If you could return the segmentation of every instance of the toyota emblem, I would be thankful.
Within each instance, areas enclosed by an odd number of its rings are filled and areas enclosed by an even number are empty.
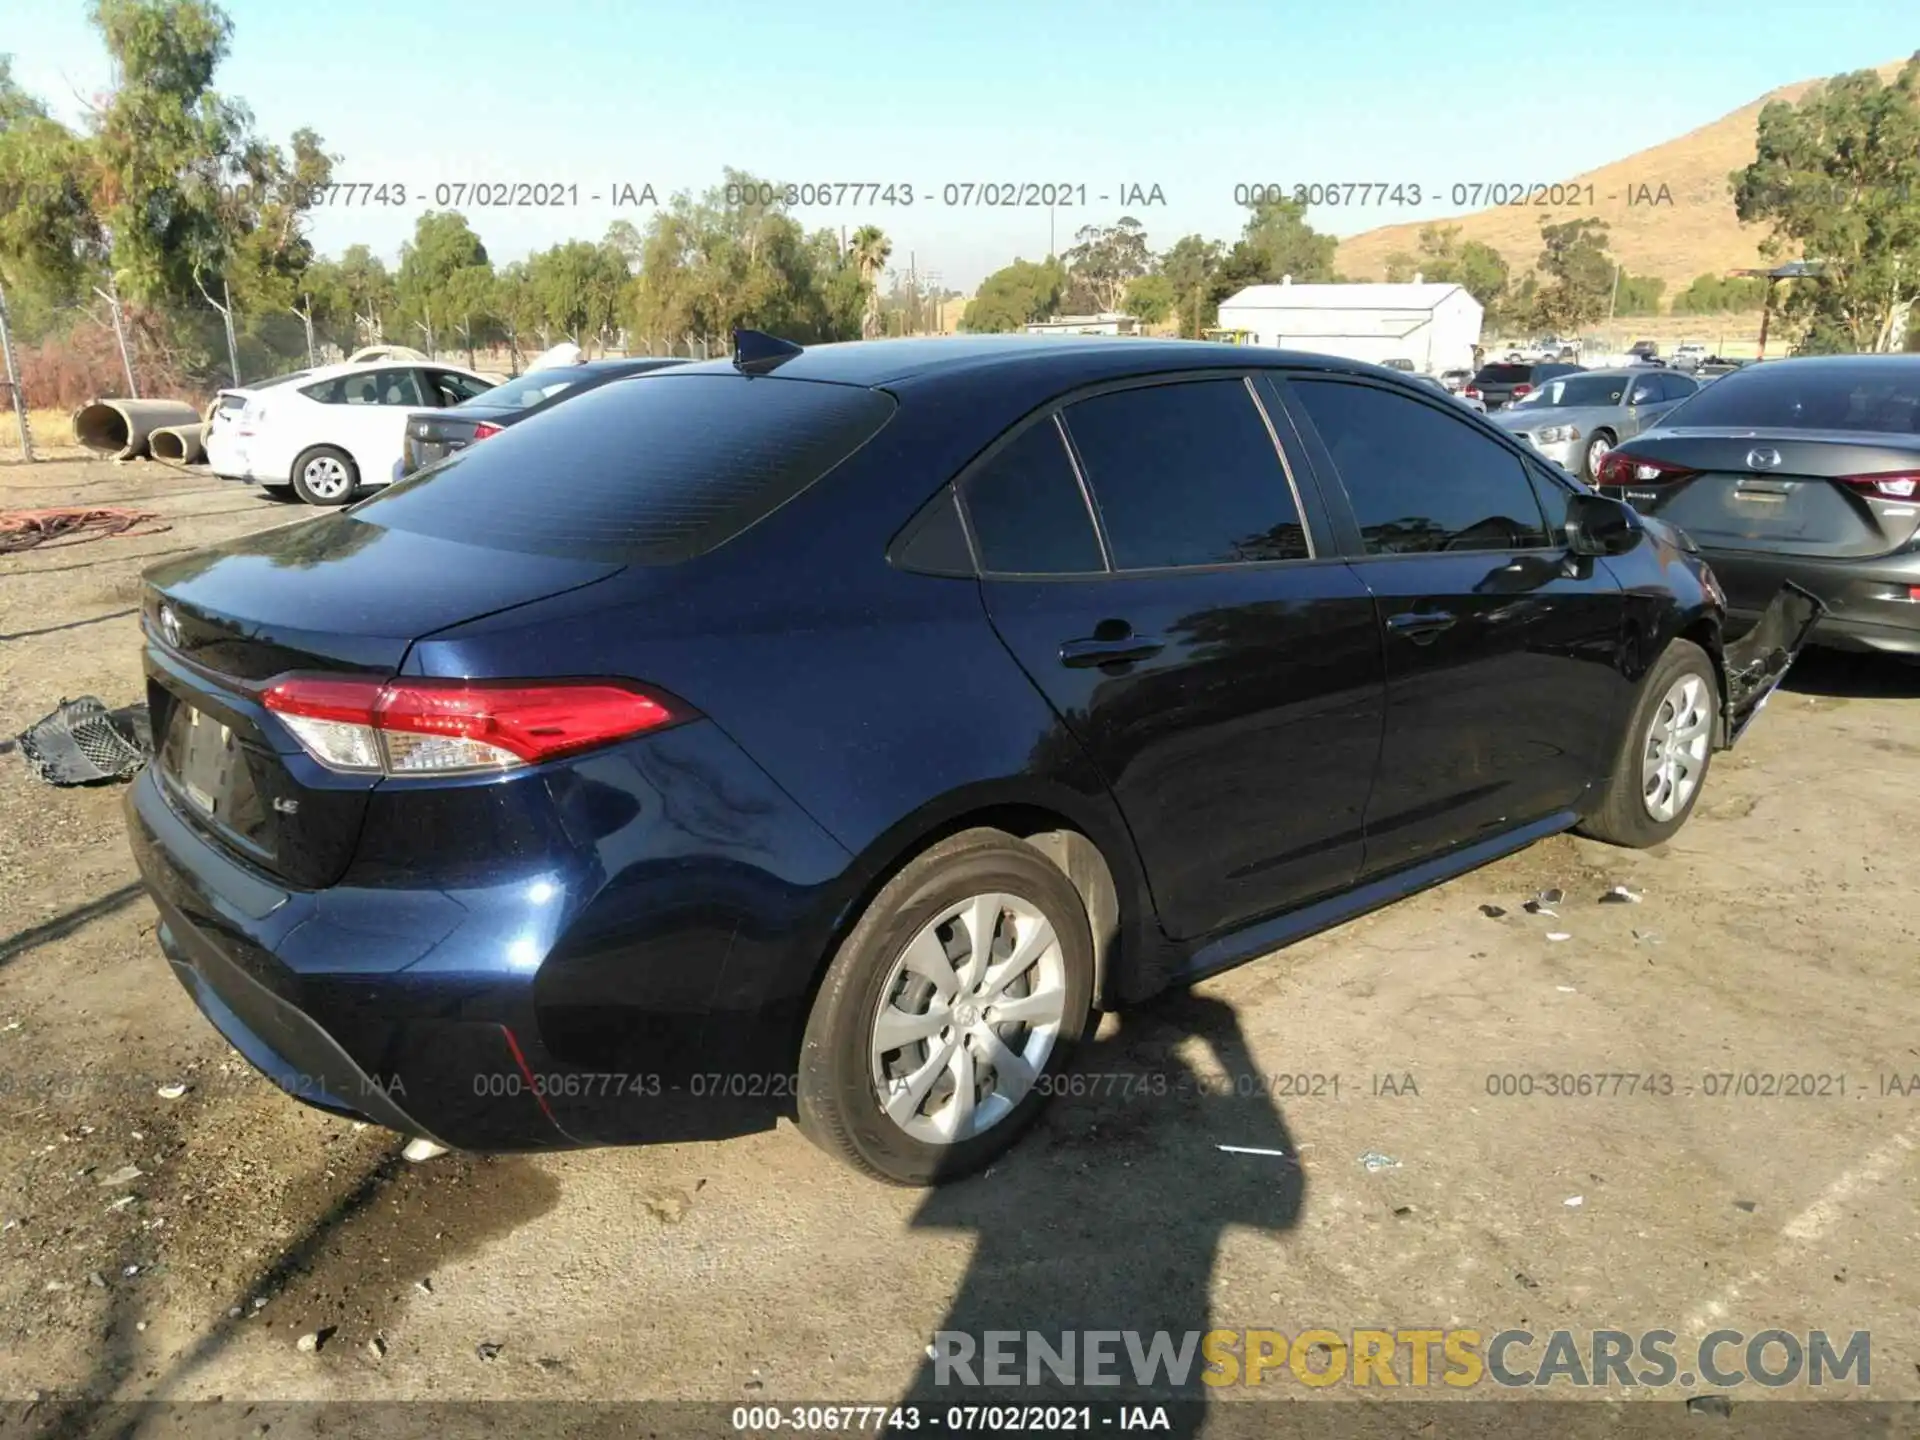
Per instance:
[[[1756,470],[1764,470],[1778,468],[1782,463],[1782,456],[1777,449],[1752,449],[1746,457],[1749,467]]]
[[[175,649],[180,647],[181,635],[178,617],[171,606],[163,606],[159,613],[159,627],[162,635],[168,646]]]

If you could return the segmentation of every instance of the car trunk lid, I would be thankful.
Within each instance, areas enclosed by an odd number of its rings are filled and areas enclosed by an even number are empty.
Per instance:
[[[622,567],[604,562],[520,555],[393,530],[340,514],[288,526],[161,565],[146,574],[143,601],[148,696],[159,780],[175,809],[230,851],[299,888],[319,888],[338,880],[351,856],[376,776],[331,772],[316,764],[261,700],[269,680],[288,673],[334,672],[392,677],[419,636],[608,578]]]
[[[1868,558],[1890,553],[1912,542],[1920,528],[1920,437],[1798,430],[1767,436],[1746,429],[1647,435],[1614,462],[1602,488],[1683,529],[1705,550],[1832,558]]]

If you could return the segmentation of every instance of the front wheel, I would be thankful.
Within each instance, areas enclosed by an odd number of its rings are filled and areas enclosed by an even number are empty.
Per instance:
[[[1710,765],[1718,723],[1719,691],[1714,666],[1704,650],[1689,641],[1676,640],[1666,649],[1647,676],[1599,805],[1580,823],[1580,832],[1594,839],[1631,848],[1646,848],[1666,841],[1682,827],[1697,800]]]
[[[1613,447],[1614,437],[1607,432],[1602,431],[1592,437],[1586,449],[1584,461],[1585,468],[1584,477],[1590,483],[1597,483],[1598,472],[1601,463]]]
[[[336,507],[348,503],[353,497],[359,481],[357,468],[348,453],[332,446],[316,446],[300,455],[293,468],[292,482],[295,493],[307,504],[323,507]]]
[[[976,828],[951,837],[910,862],[875,897],[834,956],[809,1017],[798,1068],[798,1119],[812,1141],[871,1176],[899,1185],[926,1186],[978,1171],[1011,1146],[1036,1117],[1082,1035],[1091,1006],[1092,940],[1084,905],[1068,878],[1037,850],[1003,831]]]

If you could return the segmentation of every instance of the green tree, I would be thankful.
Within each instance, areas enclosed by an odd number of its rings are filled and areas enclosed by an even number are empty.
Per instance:
[[[858,337],[866,304],[861,275],[832,232],[824,229],[808,234],[780,203],[742,203],[739,197],[768,193],[759,178],[728,167],[722,182],[699,199],[683,191],[655,213],[645,233],[641,271],[629,293],[630,319],[637,333],[673,338],[700,337],[723,341],[735,327],[760,328],[806,344]]]
[[[1152,259],[1141,222],[1130,216],[1124,216],[1111,226],[1086,225],[1077,232],[1075,245],[1064,254],[1070,280],[1070,305],[1096,313],[1116,312],[1132,281],[1148,272]]]
[[[93,209],[91,161],[85,142],[66,127],[48,117],[44,106],[12,78],[10,57],[0,55],[0,285],[6,288],[17,319],[30,307],[68,304],[84,293],[104,257],[104,236]]]
[[[1138,276],[1129,283],[1124,298],[1124,311],[1147,324],[1158,324],[1174,312],[1177,298],[1172,281],[1162,272]]]
[[[1018,330],[1028,323],[1047,319],[1057,314],[1070,282],[1063,261],[1052,257],[1039,263],[1019,259],[988,276],[966,308],[960,328],[975,333],[1002,333]]]
[[[402,246],[394,284],[396,322],[404,327],[408,343],[419,337],[431,353],[455,320],[456,300],[471,298],[471,292],[458,296],[450,293],[455,273],[471,268],[491,269],[486,249],[463,215],[456,211],[426,211],[416,220],[414,238]]]
[[[1174,297],[1174,312],[1179,322],[1179,333],[1186,338],[1197,338],[1217,319],[1217,302],[1214,298],[1214,279],[1223,257],[1222,243],[1192,233],[1180,239],[1159,258],[1158,275],[1165,279]]]
[[[611,246],[575,239],[530,256],[525,265],[526,280],[542,324],[548,330],[568,337],[590,354],[595,342],[604,343],[617,321],[630,276],[623,256]]]
[[[1616,316],[1650,316],[1660,314],[1660,301],[1665,285],[1664,280],[1657,277],[1621,274],[1613,307]]]
[[[1596,219],[1584,218],[1553,224],[1543,218],[1540,223],[1543,252],[1536,268],[1546,279],[1532,299],[1532,320],[1541,328],[1570,333],[1606,313],[1613,289],[1615,266],[1605,250],[1608,227]]]
[[[1756,160],[1730,177],[1739,220],[1770,227],[1761,252],[1771,259],[1808,258],[1823,266],[1819,282],[1792,286],[1783,298],[1782,317],[1805,328],[1814,344],[1853,350],[1875,350],[1887,345],[1897,308],[1920,296],[1920,52],[1916,52],[1889,86],[1869,69],[1813,86],[1798,102],[1772,101],[1759,114]]]
[[[1710,273],[1698,275],[1686,288],[1674,295],[1671,308],[1673,314],[1716,314],[1760,309],[1764,303],[1765,280],[1757,277],[1725,277]]]
[[[1305,222],[1305,203],[1280,199],[1259,202],[1248,207],[1250,213],[1234,251],[1242,256],[1239,264],[1244,268],[1251,263],[1260,278],[1244,283],[1275,283],[1290,274],[1296,283],[1335,282],[1334,258],[1338,243],[1334,236],[1317,233]]]
[[[1461,226],[1430,224],[1420,230],[1417,253],[1395,252],[1386,257],[1386,279],[1393,283],[1407,283],[1418,273],[1426,282],[1460,284],[1484,307],[1491,307],[1509,283],[1509,266],[1497,249],[1480,241],[1459,242]]]

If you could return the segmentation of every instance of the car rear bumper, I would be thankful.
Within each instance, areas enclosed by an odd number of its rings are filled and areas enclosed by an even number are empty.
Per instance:
[[[236,860],[173,807],[152,767],[136,778],[124,803],[132,852],[160,914],[159,945],[207,1020],[264,1075],[297,1100],[459,1149],[494,1151],[710,1138],[768,1128],[793,1102],[794,1040],[831,923],[843,903],[836,890],[847,858],[770,785],[751,791],[757,771],[713,726],[694,724],[660,735],[658,776],[723,787],[747,809],[739,819],[742,847],[768,868],[753,868],[731,853],[689,853],[685,815],[700,823],[715,813],[711,795],[659,794],[632,814],[605,780],[624,764],[616,751],[594,758],[602,773],[528,776],[534,788],[565,787],[560,827],[587,843],[487,861],[482,875],[457,855],[455,884],[428,884],[423,853],[399,890],[348,879],[326,890],[295,890]],[[376,816],[375,852],[405,840]],[[497,806],[529,803],[501,792]],[[392,857],[375,867],[395,877]]]
[[[1920,550],[1864,560],[1811,558],[1704,549],[1703,555],[1729,595],[1729,619],[1742,624],[1756,618],[1783,582],[1791,580],[1816,594],[1829,607],[1812,635],[1812,644],[1837,649],[1920,655],[1920,603],[1908,597],[1920,583]]]

